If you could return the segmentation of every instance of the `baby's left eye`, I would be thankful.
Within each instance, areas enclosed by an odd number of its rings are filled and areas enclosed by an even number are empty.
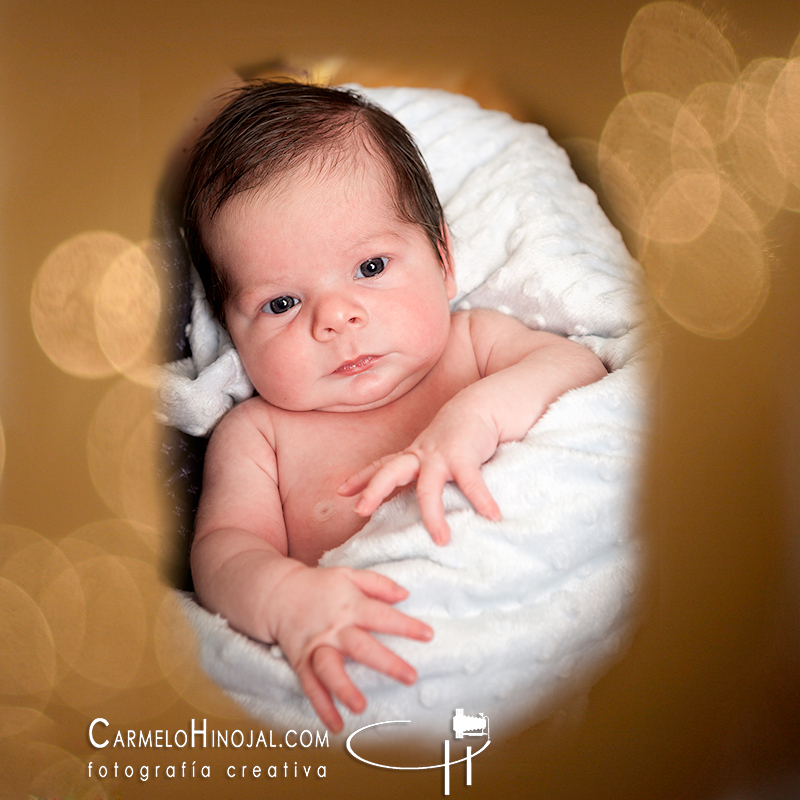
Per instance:
[[[375,257],[363,262],[358,268],[356,277],[360,278],[365,277],[373,277],[381,273],[385,268],[388,262],[388,258],[384,257]]]

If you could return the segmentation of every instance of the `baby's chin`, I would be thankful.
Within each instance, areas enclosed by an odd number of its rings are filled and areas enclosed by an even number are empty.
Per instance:
[[[403,396],[415,386],[418,381],[409,384],[403,383],[389,388],[383,387],[376,387],[373,391],[361,392],[353,392],[351,397],[331,397],[329,401],[322,400],[315,403],[294,402],[281,398],[272,399],[268,396],[260,395],[271,405],[286,411],[301,413],[315,411],[337,413],[354,413],[374,410],[388,405]]]
[[[397,398],[394,397],[390,398],[384,398],[370,403],[360,404],[343,404],[319,407],[313,410],[335,413],[352,413],[373,410],[388,405]]]

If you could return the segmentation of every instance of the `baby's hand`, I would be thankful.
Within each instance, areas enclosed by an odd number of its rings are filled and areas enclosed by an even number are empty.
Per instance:
[[[499,433],[490,415],[482,414],[471,399],[471,393],[468,388],[443,406],[431,423],[404,451],[386,456],[365,468],[342,484],[338,490],[342,496],[351,496],[362,492],[355,509],[358,514],[369,517],[396,488],[416,482],[416,490],[423,523],[435,543],[443,545],[449,541],[450,533],[445,517],[442,496],[445,484],[454,480],[477,512],[491,520],[501,519],[500,510],[485,484],[480,471],[481,465],[493,455],[499,443]]]
[[[392,634],[428,642],[434,634],[429,626],[390,607],[408,596],[407,591],[387,577],[373,572],[343,568],[316,568],[299,565],[285,576],[276,587],[268,605],[274,624],[272,628],[283,652],[296,672],[304,692],[323,723],[336,733],[344,724],[333,702],[335,697],[354,713],[362,712],[367,703],[344,669],[344,658],[348,657],[405,684],[412,684],[417,676],[413,668],[372,636],[372,632]]]

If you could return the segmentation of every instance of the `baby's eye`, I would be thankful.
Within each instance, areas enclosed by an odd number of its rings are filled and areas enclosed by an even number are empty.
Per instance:
[[[384,257],[376,257],[368,260],[361,264],[357,271],[357,277],[374,277],[384,270],[388,262],[388,258]]]
[[[291,296],[286,295],[273,299],[262,307],[262,312],[269,314],[282,314],[289,310],[301,301]]]

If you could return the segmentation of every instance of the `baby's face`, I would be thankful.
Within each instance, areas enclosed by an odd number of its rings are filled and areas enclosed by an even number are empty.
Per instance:
[[[289,410],[357,411],[380,407],[405,394],[429,372],[445,350],[450,328],[449,302],[456,289],[450,260],[444,269],[422,228],[399,220],[381,170],[365,156],[361,165],[351,158],[336,167],[311,174],[293,174],[276,192],[257,189],[233,197],[219,211],[207,236],[209,253],[226,275],[232,291],[225,305],[227,326],[250,378],[259,394],[271,404]]]

